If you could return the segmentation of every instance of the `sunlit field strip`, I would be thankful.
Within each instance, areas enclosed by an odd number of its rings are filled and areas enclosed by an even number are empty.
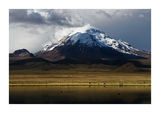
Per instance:
[[[11,86],[30,86],[28,85],[32,86],[35,85],[44,86],[42,85],[46,86],[44,85],[53,86],[151,86],[151,83],[45,83],[41,84],[8,84]]]

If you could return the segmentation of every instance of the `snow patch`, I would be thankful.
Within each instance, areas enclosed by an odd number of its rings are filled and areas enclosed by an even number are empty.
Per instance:
[[[93,27],[88,24],[83,27],[73,28],[68,29],[63,31],[63,34],[68,34],[64,36],[63,37],[57,44],[47,44],[47,45],[44,49],[45,51],[49,51],[53,50],[56,46],[69,45],[73,45],[77,43],[84,44],[88,46],[92,46],[96,45],[102,47],[110,47],[116,50],[117,51],[128,54],[132,54],[136,55],[135,52],[135,51],[139,51],[139,50],[133,47],[126,42],[121,40],[116,40],[112,38],[111,38],[104,32],[98,29]]]

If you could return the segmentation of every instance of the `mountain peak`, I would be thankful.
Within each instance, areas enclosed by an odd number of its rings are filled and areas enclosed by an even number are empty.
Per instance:
[[[16,50],[12,53],[10,53],[11,58],[12,57],[27,57],[25,56],[29,57],[27,56],[33,56],[32,52],[31,54],[27,49],[19,49],[17,50]]]
[[[95,27],[94,27],[89,24],[85,25],[81,27],[77,27],[72,29],[71,32],[70,34],[69,32],[69,36],[70,36],[78,32],[83,33],[84,33],[89,29],[95,29]]]
[[[129,54],[137,55],[135,51],[139,51],[139,50],[131,46],[131,45],[124,41],[120,40],[116,40],[112,38],[104,32],[100,30],[97,28],[93,27],[88,24],[89,25],[85,25],[85,26],[73,29],[73,31],[66,36],[63,37],[59,42],[55,44],[56,43],[47,46],[44,50],[46,51],[50,51],[54,49],[55,47],[67,45],[75,45],[73,44],[83,45],[91,47],[97,46],[102,47],[108,47],[113,49],[117,51],[122,53]]]

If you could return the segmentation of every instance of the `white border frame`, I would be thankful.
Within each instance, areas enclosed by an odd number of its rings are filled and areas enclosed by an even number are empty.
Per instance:
[[[0,6],[1,10],[0,11],[1,19],[0,23],[1,31],[0,36],[1,41],[0,48],[1,48],[0,55],[0,63],[1,77],[0,86],[1,90],[0,103],[0,112],[3,113],[27,113],[38,112],[42,113],[46,112],[71,113],[85,113],[83,112],[92,113],[104,113],[110,112],[117,113],[149,113],[160,112],[159,104],[160,100],[159,82],[160,78],[159,71],[160,49],[159,51],[160,45],[160,28],[159,30],[160,22],[160,12],[159,14],[160,9],[158,0],[109,0],[111,1],[105,0],[95,0],[97,1],[91,0],[56,0],[58,1],[52,0],[4,0],[0,2]],[[152,104],[139,105],[120,105],[112,104],[114,105],[109,104],[101,105],[102,104],[96,105],[88,105],[84,104],[80,105],[64,105],[60,104],[60,105],[55,104],[45,105],[31,105],[33,104],[25,105],[11,105],[10,106],[8,96],[9,98],[8,77],[9,79],[8,74],[9,74],[8,69],[8,64],[9,42],[9,28],[8,19],[9,21],[8,13],[9,9],[14,9],[12,8],[19,9],[30,9],[28,8],[35,9],[71,9],[104,9],[151,9],[152,11],[152,45],[151,43],[152,49],[152,100]]]

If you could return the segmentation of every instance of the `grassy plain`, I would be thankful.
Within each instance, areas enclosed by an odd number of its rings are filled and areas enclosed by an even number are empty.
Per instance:
[[[110,66],[102,64],[94,64],[90,65],[82,64],[68,64],[70,65],[64,64],[54,64],[48,67],[50,67],[49,69],[46,65],[42,65],[42,67],[34,68],[35,67],[30,68],[26,66],[26,67],[15,67],[10,66],[9,84],[12,85],[83,85],[132,85],[151,85],[151,75],[150,68],[138,68],[132,65],[128,64],[122,65],[124,66],[118,67]]]

